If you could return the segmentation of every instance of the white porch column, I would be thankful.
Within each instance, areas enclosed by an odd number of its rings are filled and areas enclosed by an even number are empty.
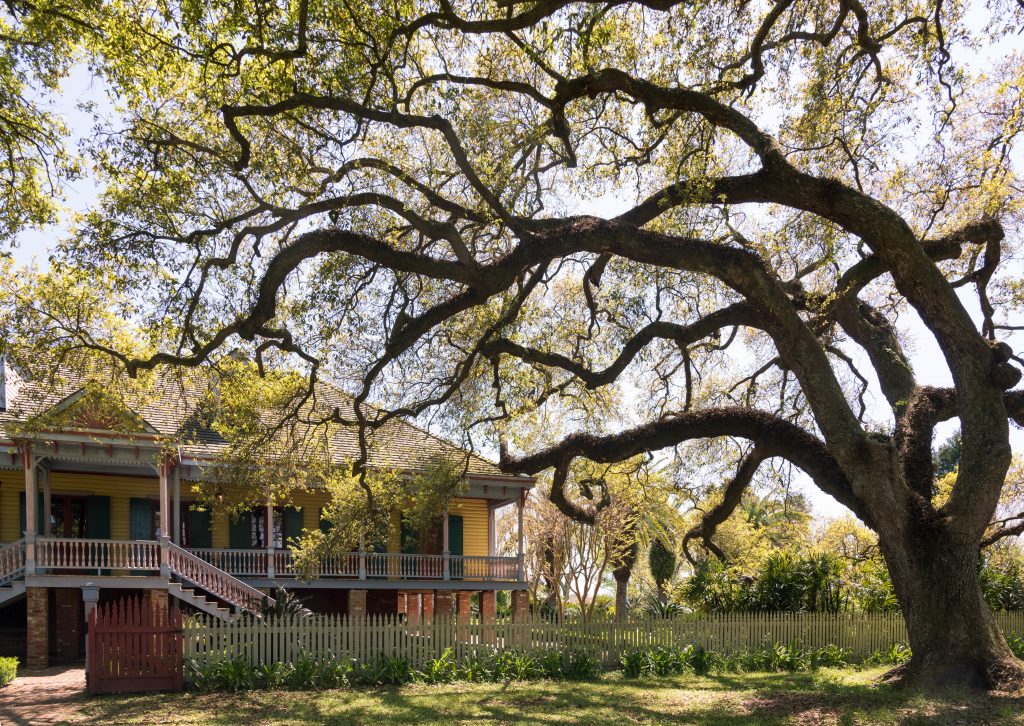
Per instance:
[[[158,469],[159,473],[159,531],[160,559],[160,573],[162,577],[170,578],[170,552],[169,547],[170,537],[170,481],[174,467],[173,461],[165,458],[161,458]]]
[[[517,532],[518,536],[517,551],[517,577],[520,582],[525,581],[524,554],[524,510],[526,497],[528,493],[526,490],[522,490],[519,497],[517,509]]]
[[[25,571],[27,575],[34,575],[36,571],[36,539],[37,533],[36,529],[38,516],[37,511],[37,493],[35,460],[31,450],[31,445],[26,443],[22,447],[22,458],[25,477],[25,529],[24,533],[25,545]]]
[[[171,485],[170,481],[172,476],[173,467],[173,463],[169,461],[162,461],[159,467],[159,533],[161,538],[168,538],[171,534],[170,491]]]
[[[358,564],[358,579],[362,580],[366,580],[366,556],[364,536],[362,532],[360,532],[359,539]]]
[[[172,541],[176,544],[180,545],[181,535],[181,475],[179,467],[175,467],[172,474],[173,494],[172,525]]]
[[[449,516],[447,509],[443,515],[442,540],[443,572],[443,580],[450,580],[450,562],[449,539]]]
[[[53,524],[52,519],[51,488],[49,468],[41,466],[38,473],[42,479],[43,491],[43,535],[46,537],[51,537]]]
[[[276,576],[274,563],[275,557],[274,534],[274,507],[272,502],[268,501],[266,509],[265,526],[265,541],[267,556],[267,576],[272,579]]]

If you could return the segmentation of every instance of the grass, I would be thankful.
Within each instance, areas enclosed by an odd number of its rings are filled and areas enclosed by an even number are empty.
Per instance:
[[[312,692],[267,691],[238,694],[150,694],[93,698],[85,702],[72,722],[104,723],[247,724],[497,724],[649,724],[672,723],[719,724],[855,724],[960,723],[1024,724],[1024,694],[981,694],[954,692],[926,697],[876,684],[885,668],[824,670],[801,674],[752,674],[626,679],[619,673],[606,674],[599,680],[587,683],[542,681],[487,684],[458,683],[444,686],[412,685],[400,687]]]

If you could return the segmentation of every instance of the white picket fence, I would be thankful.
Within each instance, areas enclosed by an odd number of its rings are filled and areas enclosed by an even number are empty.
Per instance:
[[[451,647],[458,658],[470,653],[492,653],[509,649],[538,656],[549,652],[588,651],[608,667],[617,664],[623,652],[638,648],[699,646],[725,654],[776,642],[814,648],[832,644],[851,649],[856,659],[906,640],[905,626],[900,613],[807,614],[803,613],[758,614],[741,613],[707,616],[685,616],[664,620],[567,622],[555,623],[536,620],[490,624],[440,621],[416,624],[391,616],[372,616],[351,620],[343,616],[320,615],[282,619],[224,621],[202,614],[190,618],[184,625],[185,657],[201,664],[240,657],[255,665],[279,662],[294,663],[302,654],[374,663],[386,656],[405,657],[416,669]],[[1005,634],[1024,637],[1024,611],[996,614]]]

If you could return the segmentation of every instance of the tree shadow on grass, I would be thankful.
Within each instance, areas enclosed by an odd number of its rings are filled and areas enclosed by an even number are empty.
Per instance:
[[[381,723],[422,724],[471,722],[545,725],[569,723],[613,724],[627,723],[686,723],[722,726],[741,724],[812,723],[1003,723],[1024,722],[1024,694],[953,692],[926,695],[868,682],[849,682],[846,673],[732,674],[633,679],[612,675],[592,683],[552,682],[465,684],[304,692],[255,692],[244,694],[163,694],[91,700],[82,713],[90,722],[149,722],[155,714],[181,714],[203,724],[273,723],[348,724]]]

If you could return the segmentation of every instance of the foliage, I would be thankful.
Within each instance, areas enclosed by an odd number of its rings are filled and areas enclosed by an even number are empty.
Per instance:
[[[888,665],[892,666],[904,664],[911,656],[911,651],[909,647],[902,643],[893,643],[889,648],[877,651],[864,660],[863,664],[867,666],[882,665]]]
[[[352,503],[333,535],[312,534],[301,569],[311,575],[319,553],[347,551],[356,539],[374,542],[390,509],[368,479],[391,421],[415,417],[468,446],[498,450],[505,473],[551,473],[550,498],[585,524],[610,500],[600,478],[577,472],[648,456],[665,458],[682,490],[714,469],[746,488],[768,466],[798,469],[878,531],[900,593],[925,590],[936,602],[953,596],[929,559],[931,544],[970,552],[1023,520],[995,515],[1010,459],[1009,419],[1024,420],[1018,361],[1010,345],[1024,298],[1016,252],[1024,213],[1019,187],[1022,63],[1003,47],[1017,36],[1024,8],[1015,2],[809,3],[804,2],[434,3],[186,2],[155,13],[148,3],[26,3],[5,2],[0,85],[13,101],[14,130],[58,127],[28,91],[34,84],[51,93],[79,50],[117,106],[95,118],[82,144],[98,195],[52,251],[53,268],[114,290],[100,316],[67,301],[68,287],[3,282],[15,291],[1,336],[17,362],[42,366],[88,350],[132,376],[158,367],[219,369],[236,349],[271,381],[267,421],[257,397],[240,385],[227,425],[240,441],[268,435],[269,447],[234,443],[224,459],[239,473],[253,459],[267,470],[231,499],[267,498],[260,483],[340,480]],[[5,161],[19,200],[3,221],[46,220],[51,205],[31,180],[63,150],[38,133],[25,145],[16,134]],[[788,564],[763,574],[757,607],[840,608],[835,588],[800,588]],[[963,452],[957,474],[937,481],[928,465],[935,425],[959,417]],[[936,341],[953,386],[929,387],[917,376],[913,319]],[[339,425],[357,431],[352,463],[337,474],[328,443]],[[917,614],[942,611],[903,604],[913,638],[926,636]],[[327,396],[326,379],[338,381],[352,396]],[[748,525],[761,528],[771,513],[750,510]]]
[[[1024,660],[1024,637],[1018,636],[1010,636],[1007,640],[1011,650],[1017,658]]]
[[[438,658],[429,660],[419,674],[420,679],[427,684],[448,683],[456,679],[459,671],[457,663],[451,647],[445,649]]]
[[[293,591],[289,591],[279,585],[270,596],[265,596],[261,599],[259,609],[259,616],[265,618],[291,618],[308,616],[310,612],[303,604],[305,598],[298,597]]]
[[[491,681],[520,681],[547,678],[557,680],[591,680],[600,674],[599,661],[592,653],[577,649],[562,652],[552,651],[539,658],[511,650],[488,655],[471,651],[459,661],[451,648],[446,648],[438,658],[428,660],[421,669],[413,669],[407,659],[396,657],[384,657],[374,664],[340,660],[330,656],[301,652],[293,665],[277,662],[253,666],[243,657],[200,664],[192,660],[186,664],[186,677],[192,688],[204,692],[216,691],[237,692],[258,689],[318,690],[342,687],[401,685],[413,682],[444,684],[458,680],[474,682]]]
[[[962,441],[960,432],[958,430],[937,448],[934,457],[934,461],[935,473],[937,477],[942,477],[956,471],[960,462]]]
[[[676,554],[668,545],[663,537],[655,537],[650,544],[648,559],[650,573],[656,584],[659,596],[664,600],[665,586],[675,574],[676,568]]]
[[[683,612],[683,607],[674,602],[663,600],[654,592],[649,592],[644,598],[642,602],[642,613],[651,617],[664,619],[675,617]]]
[[[0,688],[13,681],[17,674],[17,670],[20,660],[16,657],[0,657]]]
[[[752,575],[745,575],[714,560],[709,559],[702,562],[684,584],[682,592],[686,602],[700,612],[838,612],[848,606],[846,586],[841,577],[843,565],[835,555],[823,552],[795,555],[783,550],[767,557],[760,570]]]
[[[689,646],[679,649],[659,647],[648,649],[635,649],[624,652],[621,657],[621,666],[626,677],[633,678],[645,675],[666,676],[689,672],[699,675],[706,675],[714,671],[738,673],[751,672],[796,672],[813,670],[820,667],[842,667],[850,663],[850,651],[835,645],[827,645],[817,649],[804,649],[798,644],[769,643],[759,648],[752,648],[728,654],[722,654],[699,647]]]
[[[999,611],[1024,610],[1024,558],[1019,557],[1007,562],[998,562],[990,558],[984,558],[979,573],[979,578],[982,590],[989,605],[994,610]]]

